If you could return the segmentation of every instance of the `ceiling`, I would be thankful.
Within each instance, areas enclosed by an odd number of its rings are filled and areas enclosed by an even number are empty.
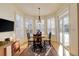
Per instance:
[[[25,13],[29,15],[36,16],[38,16],[39,15],[39,11],[38,8],[40,8],[40,15],[42,16],[43,16],[53,13],[57,11],[61,5],[62,4],[56,3],[58,4],[54,3],[25,3],[21,4],[16,4],[16,7],[17,5],[19,9],[20,9]]]

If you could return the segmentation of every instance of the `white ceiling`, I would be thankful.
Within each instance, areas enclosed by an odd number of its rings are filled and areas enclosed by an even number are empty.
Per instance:
[[[53,13],[57,11],[61,5],[61,4],[52,3],[48,4],[50,3],[24,3],[26,4],[22,3],[24,4],[17,4],[15,5],[19,7],[19,9],[20,9],[25,13],[29,15],[38,16],[39,14],[39,12],[38,8],[40,8],[40,15],[42,16],[47,15]]]

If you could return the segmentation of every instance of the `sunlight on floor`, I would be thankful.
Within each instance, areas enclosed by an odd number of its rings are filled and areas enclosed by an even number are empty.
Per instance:
[[[66,56],[70,56],[69,51],[68,52],[65,48],[64,49],[62,45],[59,45],[58,54],[60,56],[64,56],[62,55]]]
[[[63,56],[63,48],[60,44],[58,51],[58,55],[60,56]]]
[[[68,52],[65,48],[65,52],[64,50],[65,54],[65,56],[70,56],[69,50]]]
[[[68,50],[64,48],[64,50],[62,45],[57,43],[58,42],[52,42],[53,47],[54,47],[58,54],[58,56],[64,56],[62,55],[66,56],[70,56],[70,54]]]

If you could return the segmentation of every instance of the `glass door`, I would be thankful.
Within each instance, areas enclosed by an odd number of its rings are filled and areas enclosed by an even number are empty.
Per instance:
[[[64,41],[64,45],[68,50],[69,48],[69,18],[67,14],[65,17],[64,15],[63,22],[63,29]]]
[[[55,18],[53,17],[49,17],[47,20],[47,32],[49,35],[50,31],[54,37],[55,35]]]
[[[60,40],[61,45],[62,43],[63,49],[63,55],[67,55],[68,51],[69,51],[69,18],[68,14],[69,13],[65,14],[60,17],[59,18],[59,27],[60,33],[59,31]],[[67,53],[66,52],[67,49]],[[69,54],[68,53],[68,55],[69,55]]]
[[[27,30],[25,30],[27,34],[29,31],[31,37],[33,34],[33,20],[28,18],[27,18],[25,22],[25,29]]]

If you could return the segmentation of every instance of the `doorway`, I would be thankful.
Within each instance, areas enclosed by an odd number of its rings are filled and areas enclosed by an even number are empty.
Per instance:
[[[69,42],[69,37],[70,39],[69,34],[70,36],[69,31],[69,15],[67,10],[66,13],[59,17],[59,33],[60,41],[59,39],[60,42],[63,46],[63,54],[64,56],[67,55],[66,51],[67,49],[68,50],[67,53],[69,50],[69,45],[70,47]],[[65,49],[66,49],[66,50],[65,50]]]

